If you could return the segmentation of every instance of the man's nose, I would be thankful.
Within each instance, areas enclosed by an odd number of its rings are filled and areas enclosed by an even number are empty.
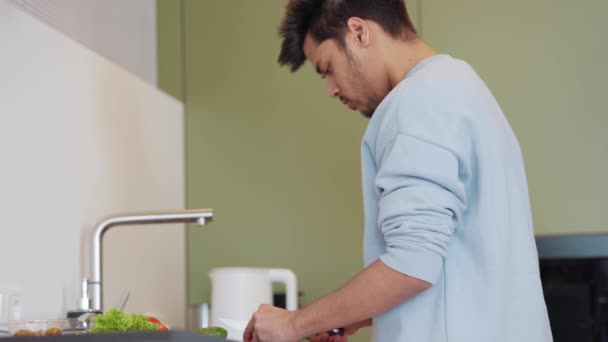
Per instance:
[[[339,95],[340,91],[340,90],[335,83],[330,80],[327,81],[329,95],[333,98],[337,97]]]

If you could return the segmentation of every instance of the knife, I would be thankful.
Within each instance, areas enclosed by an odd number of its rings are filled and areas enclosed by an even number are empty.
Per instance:
[[[337,328],[327,331],[327,333],[330,337],[331,336],[337,335],[344,336],[344,328]]]
[[[238,320],[223,318],[219,318],[219,321],[227,326],[240,332],[241,335],[244,331],[247,325],[248,321],[246,320]],[[336,328],[330,330],[326,332],[329,336],[340,335],[340,336],[344,336],[344,328]]]

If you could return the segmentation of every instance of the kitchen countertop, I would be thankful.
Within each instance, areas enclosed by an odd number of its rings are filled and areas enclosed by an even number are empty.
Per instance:
[[[28,337],[19,337],[1,338],[2,342],[78,342],[164,342],[162,341],[170,342],[224,342],[227,340],[179,331],[171,331],[169,332],[136,333],[98,334],[92,334],[69,336]]]

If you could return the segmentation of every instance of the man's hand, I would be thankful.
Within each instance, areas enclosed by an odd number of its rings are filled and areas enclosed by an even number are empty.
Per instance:
[[[387,311],[406,300],[431,287],[431,283],[401,273],[385,265],[380,259],[371,264],[341,288],[302,309],[295,311],[288,311],[267,305],[262,305],[253,316],[243,336],[245,342],[293,342],[322,331],[348,325],[352,322],[361,321]]]
[[[308,341],[313,342],[347,342],[348,338],[346,336],[336,335],[331,336],[327,333],[326,332],[319,334],[309,337],[308,336]]]
[[[244,342],[298,342],[303,336],[297,336],[295,325],[295,312],[285,310],[269,305],[261,305],[257,311],[253,315],[247,326],[243,335]]]
[[[371,326],[372,322],[371,318],[363,321],[345,327],[344,332],[344,336],[336,335],[331,336],[326,332],[315,335],[307,338],[311,342],[347,342],[348,340],[347,336],[355,334],[359,329],[367,326]]]

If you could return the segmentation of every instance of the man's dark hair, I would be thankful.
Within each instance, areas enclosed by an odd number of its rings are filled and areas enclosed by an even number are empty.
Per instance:
[[[298,70],[307,59],[303,51],[303,45],[305,37],[309,33],[316,42],[320,43],[328,39],[336,39],[340,48],[344,48],[345,44],[344,40],[348,18],[356,17],[373,21],[380,25],[386,33],[397,39],[409,40],[416,36],[416,31],[408,15],[404,0],[289,0],[286,9],[286,14],[279,28],[279,33],[283,40],[281,50],[278,61],[281,66],[289,65],[292,72]]]

